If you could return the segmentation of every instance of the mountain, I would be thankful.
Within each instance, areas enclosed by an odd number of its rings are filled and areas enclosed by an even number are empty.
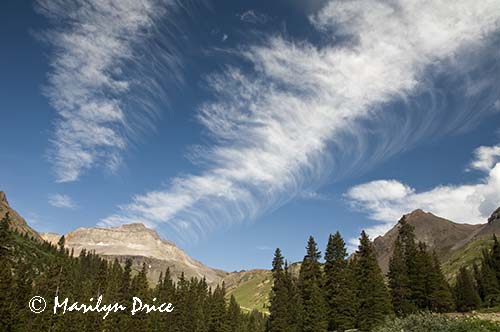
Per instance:
[[[80,228],[65,235],[65,247],[73,251],[76,256],[84,249],[92,251],[110,260],[118,259],[123,262],[128,258],[132,259],[134,269],[139,270],[145,262],[148,268],[148,277],[152,283],[156,283],[160,274],[169,268],[175,280],[180,276],[183,272],[186,278],[205,278],[208,284],[212,286],[221,283],[227,273],[221,270],[213,269],[206,266],[190,257],[170,241],[161,239],[157,232],[147,228],[143,224],[137,223],[108,228]],[[56,244],[62,236],[52,233],[41,234],[46,241]]]
[[[481,237],[488,235],[495,234],[500,234],[500,208],[496,209],[488,219],[488,223],[476,234],[474,235],[476,238]]]
[[[480,257],[481,249],[488,245],[491,235],[496,234],[500,235],[500,207],[492,215],[488,220],[488,223],[475,225],[465,224],[459,224],[419,209],[403,216],[409,224],[413,226],[415,230],[416,241],[424,242],[431,250],[435,251],[443,264],[443,270],[448,277],[452,278],[461,266],[466,262],[471,262]],[[390,258],[393,252],[399,228],[399,223],[384,235],[378,237],[373,241],[379,264],[383,272],[387,273]]]
[[[22,234],[26,234],[30,237],[34,238],[35,240],[42,241],[42,239],[39,234],[28,225],[24,218],[21,217],[15,210],[11,208],[8,202],[6,195],[3,191],[0,191],[0,221],[8,212],[9,214],[11,227],[15,229],[18,232]]]

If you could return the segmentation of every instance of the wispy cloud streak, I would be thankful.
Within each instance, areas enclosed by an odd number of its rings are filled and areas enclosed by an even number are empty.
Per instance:
[[[48,203],[53,206],[59,208],[75,209],[77,206],[74,202],[70,196],[62,194],[51,194],[48,199]]]
[[[169,1],[153,0],[136,1],[132,0],[38,0],[36,8],[53,22],[53,28],[45,35],[48,42],[52,44],[51,71],[48,77],[48,85],[45,90],[51,104],[57,111],[58,117],[54,124],[51,142],[50,159],[54,166],[55,175],[58,182],[69,182],[77,180],[85,171],[97,166],[104,166],[113,171],[120,165],[122,151],[127,147],[129,138],[135,136],[142,125],[147,125],[147,119],[151,117],[151,100],[141,99],[141,95],[146,95],[157,89],[154,77],[148,77],[139,63],[143,60],[151,66],[158,62],[174,70],[178,64],[174,52],[163,51],[162,59],[150,59],[147,55],[153,46],[150,37],[154,34],[156,21],[168,12],[168,7],[175,4]],[[129,109],[131,105],[138,106],[131,113]],[[138,46],[144,47],[142,51],[137,50]],[[160,68],[155,68],[163,73]]]
[[[305,191],[313,191],[332,172],[340,171],[340,164],[347,159],[349,167],[385,157],[402,149],[433,131],[432,122],[437,119],[438,107],[410,107],[413,97],[433,89],[428,73],[431,68],[435,73],[445,69],[469,68],[476,54],[466,50],[481,48],[488,44],[488,37],[499,29],[500,9],[495,1],[413,1],[391,2],[361,0],[332,2],[310,20],[326,36],[342,36],[342,43],[319,47],[306,42],[294,43],[279,37],[270,38],[265,45],[244,49],[241,54],[255,69],[251,75],[232,67],[208,80],[217,100],[200,107],[198,118],[215,143],[207,147],[203,157],[209,167],[199,174],[174,179],[168,188],[134,197],[132,203],[120,207],[120,212],[103,220],[100,224],[109,225],[138,221],[154,224],[166,223],[184,236],[195,236],[217,226],[251,219],[295,197]],[[480,116],[484,109],[477,109],[473,117],[468,110],[454,114],[451,124],[438,128],[443,132],[461,127],[475,116]],[[421,115],[410,114],[413,109],[431,109]],[[399,109],[390,104],[396,101],[404,105]],[[375,136],[378,146],[368,146]],[[492,103],[485,106],[484,110],[492,109]],[[434,93],[429,93],[432,105]],[[405,130],[409,125],[417,130]],[[392,121],[386,121],[391,113]]]

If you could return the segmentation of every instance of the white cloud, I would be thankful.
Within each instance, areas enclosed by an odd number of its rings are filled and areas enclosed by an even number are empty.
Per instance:
[[[265,14],[261,13],[254,10],[249,10],[239,15],[240,19],[245,22],[255,24],[263,24],[269,21],[271,19]]]
[[[314,191],[306,190],[298,194],[298,198],[300,198],[306,200],[326,201],[330,199],[327,195]]]
[[[77,207],[77,205],[75,204],[70,196],[63,194],[51,194],[48,199],[48,203],[53,206],[58,208],[62,208],[73,209]]]
[[[53,21],[54,27],[46,33],[46,39],[54,47],[46,92],[53,107],[57,110],[58,118],[55,122],[51,142],[50,159],[54,167],[57,182],[68,182],[77,180],[82,173],[94,167],[106,165],[112,171],[118,167],[120,160],[120,153],[127,147],[128,139],[136,134],[148,117],[148,101],[142,102],[138,91],[144,94],[158,93],[153,77],[143,79],[141,71],[156,61],[149,58],[147,51],[151,51],[150,37],[152,28],[156,19],[165,13],[170,1],[100,0],[83,1],[38,0],[37,9]],[[177,61],[172,50],[171,54],[160,56],[164,66],[173,67],[177,65]],[[134,114],[127,112],[127,107],[134,103],[141,105],[135,105]],[[140,43],[145,50],[143,54],[139,54],[135,47]],[[148,63],[143,66],[137,61],[138,57]],[[135,72],[129,74],[128,67],[133,67]],[[161,65],[154,69],[163,73]]]
[[[342,158],[348,159],[350,167],[386,157],[435,132],[445,132],[466,124],[470,118],[463,118],[457,109],[454,120],[439,124],[436,108],[423,105],[417,114],[404,107],[397,112],[383,108],[394,100],[405,101],[429,89],[426,72],[431,67],[436,73],[445,68],[453,72],[464,71],[468,64],[460,61],[460,66],[454,66],[461,53],[475,50],[487,43],[489,34],[499,29],[500,9],[496,0],[481,1],[459,0],[451,3],[446,1],[411,1],[391,2],[360,0],[356,1],[332,2],[311,19],[315,26],[326,34],[340,33],[350,37],[351,42],[329,45],[319,48],[306,42],[294,43],[279,37],[270,38],[265,45],[251,47],[243,51],[243,57],[256,68],[253,74],[243,73],[235,68],[228,68],[224,73],[210,77],[209,82],[217,100],[201,106],[198,117],[213,139],[213,144],[200,154],[209,167],[200,173],[175,179],[168,188],[136,196],[131,203],[120,207],[119,211],[101,222],[105,225],[142,220],[158,224],[165,223],[180,231],[182,235],[202,234],[216,226],[251,219],[290,200],[305,190],[323,182],[333,172],[339,172]],[[388,192],[378,194],[381,199],[396,199],[403,195],[412,195],[412,189],[395,182],[387,182]],[[383,127],[363,128],[368,120]],[[375,151],[369,149],[373,141],[379,143]],[[327,154],[328,146],[336,152],[332,155]],[[189,231],[180,224],[190,224]]]
[[[417,209],[422,209],[459,223],[479,224],[485,223],[490,214],[500,205],[500,162],[489,166],[487,170],[487,176],[481,179],[476,184],[448,185],[441,185],[426,191],[418,192],[414,189],[396,180],[380,180],[358,185],[348,190],[345,197],[352,206],[366,212],[372,220],[381,222],[366,231],[373,237],[383,234],[396,224],[402,215]],[[481,165],[481,169],[485,170]]]
[[[470,167],[471,168],[479,170],[486,171],[490,170],[496,162],[500,160],[500,145],[495,146],[482,146],[476,149],[474,152],[475,159],[471,162]]]

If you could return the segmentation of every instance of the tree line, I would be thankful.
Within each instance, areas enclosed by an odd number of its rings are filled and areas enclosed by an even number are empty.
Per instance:
[[[480,262],[475,262],[469,267],[464,266],[460,269],[456,278],[455,291],[455,295],[457,310],[463,312],[471,311],[483,307],[490,308],[500,305],[500,244],[496,236],[497,235],[493,235],[493,244],[491,248],[483,248]]]
[[[270,298],[270,311],[268,332],[316,332],[341,331],[352,329],[368,331],[379,325],[389,318],[408,315],[420,311],[446,312],[454,310],[455,305],[452,290],[442,273],[437,255],[430,252],[423,243],[416,243],[413,228],[404,218],[399,221],[399,230],[387,276],[384,276],[378,264],[373,245],[364,230],[361,234],[357,251],[349,257],[344,240],[339,232],[329,236],[324,258],[324,264],[320,263],[321,254],[313,237],[309,238],[298,277],[292,275],[280,249],[275,252],[272,271],[274,282]]]
[[[117,260],[110,262],[93,253],[82,250],[78,257],[73,257],[73,253],[64,248],[64,236],[56,247],[46,242],[41,243],[9,229],[9,215],[0,221],[0,331],[10,332],[15,331],[55,331],[75,332],[88,331],[102,331],[117,332],[121,331],[212,332],[264,332],[266,327],[266,317],[257,311],[246,313],[242,312],[234,297],[227,300],[224,284],[211,289],[204,279],[186,279],[183,274],[175,283],[168,269],[161,275],[156,285],[150,285],[147,278],[147,268],[144,264],[140,272],[132,271],[132,262],[127,259],[123,265]],[[132,307],[132,297],[137,297],[147,303],[172,303],[175,309],[170,313],[152,312],[148,314],[140,312],[132,316],[130,310],[115,312],[111,312],[104,320],[101,312],[68,312],[64,315],[60,309],[55,316],[52,310],[56,294],[60,299],[69,298],[69,303],[75,302],[88,303],[91,298],[95,301],[102,294],[104,303],[120,303],[128,308]],[[29,300],[36,295],[44,297],[47,302],[47,309],[42,313],[36,314],[31,312],[28,307]]]

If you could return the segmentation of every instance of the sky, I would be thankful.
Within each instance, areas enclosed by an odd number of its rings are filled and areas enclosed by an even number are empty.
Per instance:
[[[0,190],[5,191],[12,206],[38,231],[66,233],[80,227],[111,227],[142,221],[207,265],[229,271],[270,267],[274,248],[280,247],[289,261],[301,261],[308,236],[313,234],[323,252],[329,234],[340,230],[351,251],[355,249],[359,234],[364,228],[373,239],[393,227],[403,214],[419,208],[460,223],[482,224],[500,204],[500,11],[497,0],[336,1],[320,0],[231,1],[117,0],[54,0],[8,1],[0,3]]]

